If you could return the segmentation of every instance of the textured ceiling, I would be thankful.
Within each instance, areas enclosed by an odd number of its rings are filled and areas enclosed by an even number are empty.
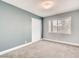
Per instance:
[[[54,2],[54,6],[50,9],[44,10],[46,9],[44,9],[40,6],[40,2],[44,1],[42,0],[1,0],[3,1],[18,7],[28,11],[42,17],[45,17],[57,14],[70,11],[79,9],[79,0],[51,0]]]

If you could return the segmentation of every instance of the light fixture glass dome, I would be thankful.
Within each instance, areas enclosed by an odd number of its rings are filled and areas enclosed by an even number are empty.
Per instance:
[[[43,7],[45,9],[49,9],[53,7],[54,3],[52,0],[45,0],[41,2],[41,7]]]

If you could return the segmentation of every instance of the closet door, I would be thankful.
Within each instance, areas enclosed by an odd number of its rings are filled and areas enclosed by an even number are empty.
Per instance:
[[[32,42],[39,41],[41,38],[41,36],[42,32],[41,34],[42,30],[42,24],[41,19],[33,18],[32,19]]]

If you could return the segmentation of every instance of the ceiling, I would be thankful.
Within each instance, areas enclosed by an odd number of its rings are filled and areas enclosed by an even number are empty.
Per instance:
[[[18,7],[28,11],[39,16],[44,17],[45,17],[57,14],[61,13],[75,10],[79,9],[79,0],[51,0],[54,2],[54,6],[53,7],[49,9],[45,9],[40,6],[40,3],[44,0],[1,0],[3,1]]]

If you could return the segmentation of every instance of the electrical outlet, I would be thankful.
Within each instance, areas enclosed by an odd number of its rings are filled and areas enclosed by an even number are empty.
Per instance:
[[[25,42],[26,43],[27,43],[26,39]]]

